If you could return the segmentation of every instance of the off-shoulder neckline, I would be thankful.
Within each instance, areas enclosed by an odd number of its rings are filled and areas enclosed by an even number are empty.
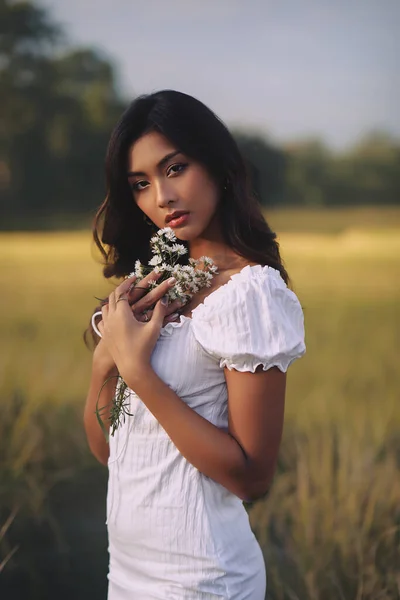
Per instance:
[[[240,279],[243,274],[251,273],[253,269],[255,273],[262,273],[266,270],[270,270],[281,277],[280,272],[276,269],[267,265],[256,264],[254,265],[246,265],[239,271],[230,276],[227,282],[217,288],[205,297],[203,301],[196,306],[192,311],[190,317],[184,315],[180,315],[180,319],[179,321],[167,323],[167,325],[161,328],[160,332],[167,332],[173,329],[182,327],[185,322],[191,322],[197,310],[199,312],[209,304],[211,298],[213,298],[223,291],[227,287],[231,285],[235,280]]]

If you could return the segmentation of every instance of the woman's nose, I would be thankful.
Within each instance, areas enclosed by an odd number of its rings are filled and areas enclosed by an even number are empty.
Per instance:
[[[163,180],[156,183],[155,187],[156,191],[156,198],[157,206],[161,208],[165,208],[170,203],[174,201],[173,186],[171,186],[167,180]]]

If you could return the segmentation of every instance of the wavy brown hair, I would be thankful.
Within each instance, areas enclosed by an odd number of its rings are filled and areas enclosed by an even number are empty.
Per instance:
[[[156,230],[148,220],[144,220],[144,214],[134,202],[127,178],[127,159],[129,148],[144,134],[155,131],[160,133],[185,154],[203,165],[220,188],[220,201],[218,207],[223,236],[226,244],[239,255],[258,264],[271,266],[279,271],[284,281],[289,285],[289,277],[281,258],[276,235],[271,229],[263,216],[260,204],[253,191],[247,166],[234,138],[222,121],[204,104],[190,95],[172,90],[164,90],[146,95],[142,95],[135,99],[123,114],[112,132],[106,155],[106,197],[95,215],[93,227],[94,240],[104,259],[103,273],[106,278],[126,276],[133,271],[136,259],[147,265],[150,258],[150,238]],[[180,257],[180,264],[187,264],[189,254]],[[89,333],[94,341],[96,337],[90,327],[85,336]],[[187,242],[179,241],[188,248]]]

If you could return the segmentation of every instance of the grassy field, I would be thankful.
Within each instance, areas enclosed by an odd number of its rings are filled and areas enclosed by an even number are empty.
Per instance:
[[[324,212],[272,212],[268,219],[278,233],[282,254],[305,313],[307,354],[289,370],[285,431],[277,476],[268,498],[255,504],[250,511],[251,521],[265,551],[271,600],[371,600],[400,598],[400,210],[370,210]],[[100,263],[96,262],[88,231],[34,234],[14,233],[0,234],[2,307],[0,315],[1,341],[0,505],[4,519],[13,507],[19,508],[10,532],[21,514],[43,516],[49,491],[94,463],[87,450],[82,425],[82,413],[88,381],[91,356],[80,341],[96,297],[106,294],[111,285],[102,280]],[[0,548],[0,561],[12,548],[5,537]],[[18,563],[19,549],[2,573]]]

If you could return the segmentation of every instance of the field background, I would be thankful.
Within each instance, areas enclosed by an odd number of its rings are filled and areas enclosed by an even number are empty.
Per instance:
[[[400,209],[270,211],[266,216],[278,235],[283,257],[305,314],[307,355],[289,369],[286,422],[277,475],[269,497],[249,507],[251,520],[265,552],[271,600],[387,600],[400,596]],[[107,562],[105,520],[106,469],[96,464],[87,449],[81,418],[89,379],[91,356],[81,340],[97,296],[105,295],[111,286],[102,280],[101,267],[88,231],[41,233],[2,233],[0,239],[1,328],[0,515],[0,594],[4,600],[58,598],[105,598]]]

